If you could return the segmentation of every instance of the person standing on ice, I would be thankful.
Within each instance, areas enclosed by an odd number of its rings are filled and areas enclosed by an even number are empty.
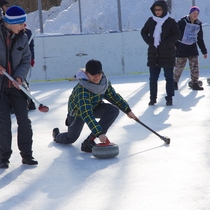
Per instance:
[[[33,134],[30,120],[28,117],[27,101],[27,97],[24,92],[22,92],[17,84],[21,85],[25,80],[29,70],[30,66],[31,59],[31,55],[28,43],[28,39],[27,35],[23,31],[26,20],[26,14],[24,10],[20,7],[16,6],[11,6],[6,12],[3,23],[0,24],[0,94],[0,168],[9,168],[9,160],[11,156],[12,152],[11,146],[12,142],[11,120],[10,111],[10,105],[12,105],[15,114],[17,119],[18,128],[17,129],[17,138],[18,146],[22,160],[22,164],[33,165],[39,164],[32,155],[32,136]],[[3,71],[6,71],[9,75],[13,77],[16,82],[12,82],[4,75]]]
[[[29,44],[30,49],[31,53],[31,67],[33,67],[35,63],[35,56],[34,45],[34,41],[32,38]],[[5,0],[0,0],[0,6],[3,12],[3,17],[10,6],[9,2]],[[31,30],[30,29],[26,27],[26,22],[24,25],[24,30],[28,37],[28,39],[29,41],[32,35],[33,35]]]
[[[68,105],[68,114],[65,122],[68,127],[68,131],[61,134],[58,128],[53,128],[52,134],[54,141],[58,143],[71,144],[75,142],[79,137],[85,123],[86,123],[92,133],[84,140],[81,146],[81,150],[85,152],[92,152],[92,147],[96,144],[94,140],[98,137],[101,142],[106,142],[107,138],[107,131],[118,116],[119,112],[119,109],[125,113],[126,113],[129,118],[138,119],[131,110],[128,104],[122,97],[120,94],[116,93],[110,82],[104,73],[102,69],[102,65],[100,61],[96,60],[89,60],[86,64],[85,70],[81,70],[76,74],[76,78],[80,80],[74,88],[69,98]],[[111,103],[106,103],[102,100],[105,99]],[[95,120],[100,117],[99,121]]]
[[[31,54],[31,67],[33,67],[35,63],[35,54],[34,45],[34,41],[33,37],[31,40],[31,36],[33,36],[33,35],[30,29],[26,27],[26,23],[24,23],[24,29],[23,29],[24,31],[27,35],[28,36],[28,40],[30,40],[29,46]],[[10,6],[9,2],[5,0],[0,0],[0,7],[2,8],[3,14],[2,16],[4,16],[6,12]],[[28,109],[31,110],[35,110],[36,108],[35,104],[32,99],[28,99]],[[13,115],[14,111],[13,108],[11,106],[11,112]],[[28,83],[26,80],[27,85],[28,87]],[[3,19],[2,20],[3,22]]]
[[[185,66],[188,58],[189,62],[190,70],[191,74],[192,88],[194,90],[202,90],[205,89],[198,84],[199,76],[199,66],[198,57],[199,53],[198,52],[197,45],[198,45],[201,51],[204,56],[204,58],[207,58],[207,50],[204,42],[203,37],[202,23],[198,18],[200,11],[200,10],[197,6],[193,6],[190,10],[188,15],[182,18],[178,22],[179,27],[182,35],[180,40],[177,43],[177,56],[175,68],[174,73],[174,89],[178,91],[178,83]]]
[[[167,96],[165,97],[167,106],[171,106],[173,103],[172,98],[174,95],[174,88],[173,69],[175,65],[175,60],[176,52],[175,45],[176,41],[180,38],[181,34],[177,24],[175,20],[169,16],[167,5],[166,1],[160,0],[154,2],[151,8],[150,8],[153,14],[153,16],[148,19],[145,24],[141,30],[141,34],[143,39],[148,46],[148,59],[147,66],[149,66],[150,78],[149,77],[150,83],[149,82],[150,90],[150,99],[149,106],[153,105],[157,102],[157,98],[158,86],[157,84],[161,68],[163,68],[166,81],[166,90]]]

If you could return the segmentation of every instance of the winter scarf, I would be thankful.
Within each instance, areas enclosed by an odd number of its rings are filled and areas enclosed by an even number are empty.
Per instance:
[[[153,15],[153,20],[158,23],[156,24],[153,36],[154,38],[154,47],[155,45],[156,49],[159,44],[161,40],[160,35],[161,37],[162,30],[162,26],[164,22],[168,19],[169,15],[169,13],[167,13],[167,15],[162,18],[158,17]]]
[[[83,70],[80,71],[76,74],[76,78],[79,79],[79,84],[91,92],[95,94],[104,94],[106,91],[108,87],[108,78],[103,74],[102,78],[99,84],[95,84],[90,82],[87,76]]]

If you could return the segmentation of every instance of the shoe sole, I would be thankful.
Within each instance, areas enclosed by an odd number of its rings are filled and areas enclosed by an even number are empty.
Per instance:
[[[8,164],[7,166],[0,167],[0,169],[8,169],[9,168]]]
[[[38,163],[39,162],[29,163],[28,162],[23,160],[22,163],[28,165],[37,165]]]

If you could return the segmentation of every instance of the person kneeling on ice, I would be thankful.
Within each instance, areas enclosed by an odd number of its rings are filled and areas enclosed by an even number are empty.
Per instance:
[[[81,146],[81,150],[85,152],[92,152],[92,147],[96,144],[94,140],[98,137],[101,143],[105,143],[108,138],[106,135],[107,131],[114,121],[115,121],[119,114],[119,110],[120,110],[127,114],[128,118],[137,119],[135,115],[131,110],[128,104],[122,97],[120,94],[116,93],[110,82],[102,70],[102,65],[100,61],[96,60],[89,60],[86,64],[85,70],[81,70],[76,74],[76,78],[80,80],[74,88],[69,98],[68,103],[68,114],[65,123],[68,128],[68,132],[60,133],[59,128],[54,128],[52,134],[55,142],[60,143],[67,144],[71,144],[75,142],[79,137],[85,122],[91,131],[91,133],[83,142]],[[105,99],[111,103],[106,103],[102,100]],[[97,123],[96,118],[101,118]]]

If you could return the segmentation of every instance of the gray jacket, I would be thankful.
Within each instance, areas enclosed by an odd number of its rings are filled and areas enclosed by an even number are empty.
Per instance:
[[[10,53],[12,70],[13,70],[13,75],[11,75],[14,79],[19,78],[23,81],[25,81],[27,75],[29,70],[30,66],[31,55],[28,43],[28,39],[27,35],[23,32],[20,32],[20,33],[14,36],[13,39]],[[0,65],[6,69],[7,69],[8,56],[6,42],[6,35],[4,23],[3,23],[1,24],[0,25]],[[7,79],[5,75],[0,75],[0,94],[2,93],[4,86],[5,83]]]

